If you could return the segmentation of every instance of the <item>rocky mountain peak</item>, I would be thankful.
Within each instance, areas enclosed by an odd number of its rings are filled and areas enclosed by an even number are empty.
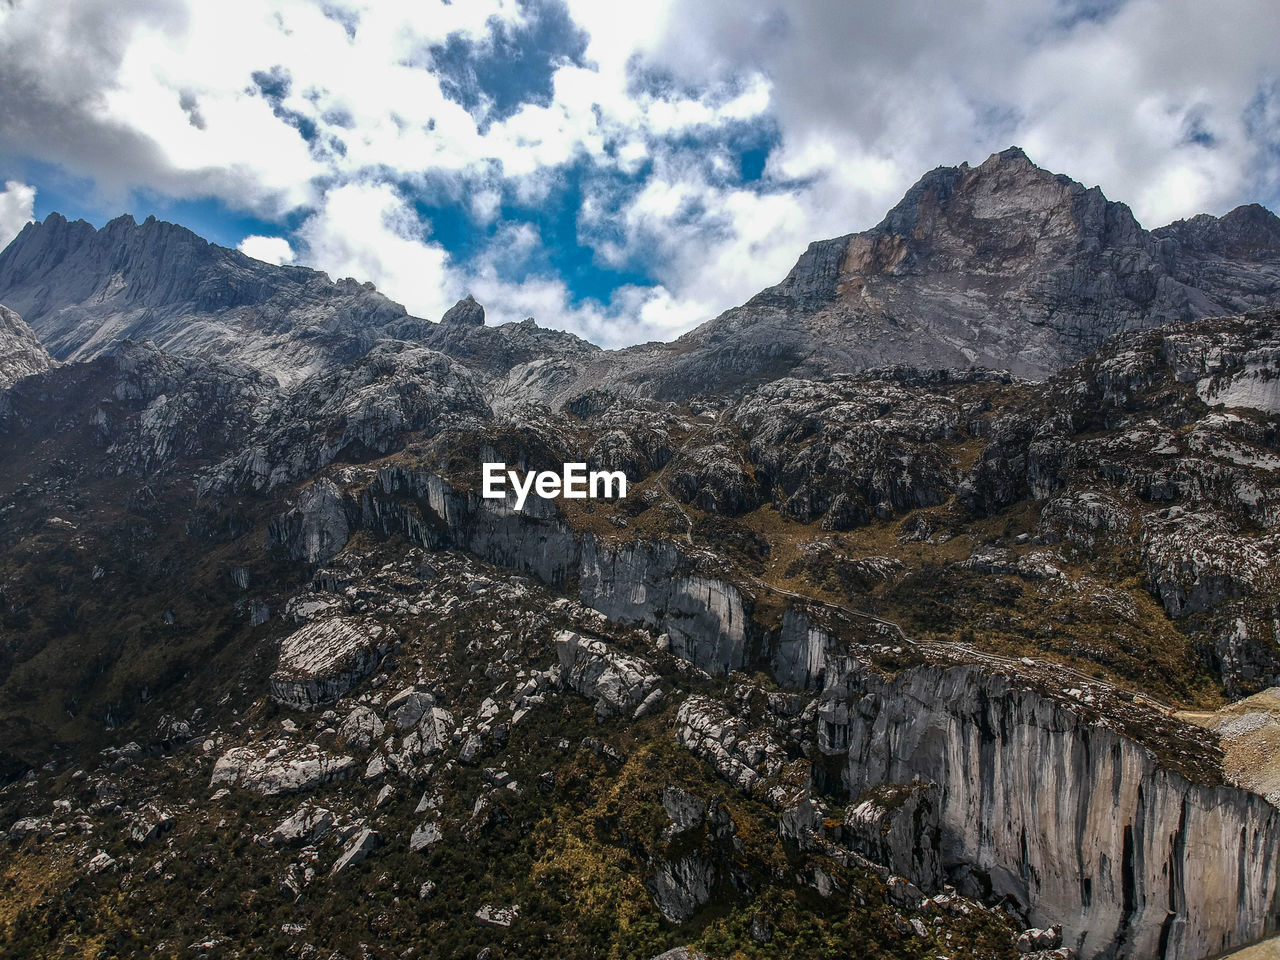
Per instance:
[[[485,319],[485,311],[483,306],[476,301],[472,295],[468,294],[465,298],[461,299],[443,315],[440,323],[473,326],[483,326]]]
[[[994,269],[1012,272],[1040,268],[1042,258],[1064,256],[1086,245],[1141,244],[1141,228],[1126,205],[1108,201],[1097,187],[1089,188],[1067,177],[1037,167],[1019,147],[996,153],[976,167],[939,168],[922,178],[874,229],[850,239],[841,273],[848,275],[892,269],[926,269],[973,273]],[[901,253],[889,261],[876,254],[889,245]]]
[[[1049,376],[1121,332],[1249,310],[1272,304],[1280,288],[1280,220],[1260,206],[1241,208],[1222,218],[1199,217],[1149,233],[1125,204],[1109,200],[1101,191],[1037,166],[1019,147],[1010,147],[973,166],[940,167],[925,174],[874,228],[810,244],[784,280],[680,339],[678,348],[653,351],[641,366],[646,390],[670,396],[727,389],[793,372],[809,375],[901,365],[924,369],[997,368],[1037,380]]]
[[[29,224],[0,255],[0,299],[22,315],[56,358],[65,360],[98,357],[120,339],[151,339],[164,350],[196,356],[220,356],[245,362],[288,383],[363,355],[377,339],[407,335],[412,326],[404,308],[362,282],[330,280],[326,274],[309,268],[268,264],[209,242],[184,227],[150,217],[140,224],[126,214],[98,228],[51,213],[43,223]]]
[[[1153,237],[1175,241],[1182,250],[1229,257],[1242,260],[1274,260],[1280,257],[1280,218],[1260,204],[1254,203],[1237,207],[1221,218],[1202,214],[1153,231]]]

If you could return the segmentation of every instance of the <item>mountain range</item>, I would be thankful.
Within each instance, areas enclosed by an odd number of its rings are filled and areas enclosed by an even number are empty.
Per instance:
[[[120,217],[100,229],[55,215],[27,226],[0,255],[0,836],[0,955],[394,957],[754,957],[1209,958],[1275,933],[1280,921],[1280,220],[1256,204],[1144,231],[1124,205],[1035,165],[1017,148],[925,175],[875,228],[811,244],[785,279],[675,341],[608,350],[530,320],[493,326],[469,296],[436,321],[415,318],[364,282],[258,262],[171,224]],[[481,463],[554,471],[570,461],[627,475],[625,499],[504,501],[481,496]]]
[[[361,357],[379,338],[414,341],[462,360],[490,381],[492,391],[524,400],[559,403],[599,386],[632,395],[676,399],[728,390],[786,375],[817,376],[889,366],[958,369],[982,367],[1040,380],[1086,355],[1119,333],[1273,305],[1280,287],[1280,218],[1257,204],[1237,208],[1220,219],[1204,215],[1146,232],[1125,205],[1034,165],[1021,150],[1011,147],[978,166],[941,167],[925,175],[875,228],[811,244],[784,280],[674,341],[609,351],[530,323],[482,329],[484,312],[455,312],[440,326],[413,317],[369,286],[347,278],[338,282],[305,267],[269,265],[207,242],[175,224],[121,217],[100,229],[56,215],[28,225],[0,256],[0,301],[22,316],[58,361],[92,359],[123,339],[150,340],[167,352],[240,360],[288,386]]]

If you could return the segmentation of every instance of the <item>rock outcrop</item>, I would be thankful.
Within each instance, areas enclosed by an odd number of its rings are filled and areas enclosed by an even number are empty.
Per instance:
[[[279,704],[298,710],[310,710],[336,700],[373,669],[395,641],[395,633],[380,623],[344,618],[333,618],[309,623],[282,641],[277,669],[271,676],[271,695]]]
[[[460,300],[443,315],[440,322],[447,325],[484,326],[485,312],[483,307],[469,294],[466,298]]]
[[[215,763],[210,782],[211,786],[233,786],[266,796],[310,791],[330,781],[351,775],[357,765],[350,756],[332,755],[313,744],[299,747],[283,741],[252,746],[234,747],[221,756]]]
[[[659,678],[648,664],[636,657],[630,657],[613,650],[605,642],[568,631],[561,631],[554,640],[561,671],[561,682],[579,694],[595,701],[595,710],[598,717],[633,714],[658,686]]]
[[[50,368],[54,362],[35,334],[18,314],[0,304],[0,390],[5,389],[24,377],[34,375]]]
[[[1035,927],[1062,922],[1064,942],[1086,958],[1136,956],[1192,960],[1252,941],[1276,929],[1280,897],[1280,812],[1259,796],[1221,785],[1192,783],[1106,723],[1088,722],[1075,710],[1007,678],[970,667],[922,667],[889,680],[869,671],[851,671],[823,692],[818,715],[818,744],[825,755],[844,759],[843,780],[852,797],[884,784],[934,784],[927,793],[907,795],[932,809],[929,816],[912,819],[923,831],[889,829],[884,839],[894,845],[891,867],[928,880],[933,855],[962,893],[1010,899]]]

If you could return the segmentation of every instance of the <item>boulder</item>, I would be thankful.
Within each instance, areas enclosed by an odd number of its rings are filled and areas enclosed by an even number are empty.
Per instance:
[[[350,868],[362,862],[375,850],[381,845],[381,836],[369,828],[364,828],[350,840],[333,866],[331,872],[331,876],[336,876]]]
[[[281,644],[278,665],[270,680],[271,696],[281,705],[300,710],[310,710],[320,705],[333,702],[374,669],[394,642],[395,634],[390,628],[375,622],[344,618],[334,618],[308,624],[286,638]]]
[[[268,836],[268,842],[276,847],[297,844],[315,844],[327,837],[334,830],[335,816],[331,811],[305,803],[293,814],[277,826]]]
[[[401,730],[406,730],[418,724],[425,713],[435,705],[434,697],[428,692],[414,685],[401,691],[388,701],[384,708],[387,719]]]
[[[344,739],[349,747],[358,750],[368,750],[383,734],[385,726],[374,711],[364,705],[357,705],[346,717],[339,726],[338,732]]]
[[[332,756],[314,744],[293,748],[286,740],[232,748],[216,761],[211,779],[211,786],[234,786],[266,796],[307,791],[333,780],[350,775],[356,767],[356,761],[351,756]]]
[[[420,825],[413,832],[410,838],[409,847],[413,853],[430,847],[442,839],[442,835],[438,822],[432,821]]]
[[[634,712],[658,685],[659,678],[650,665],[641,659],[621,654],[602,641],[569,631],[561,631],[554,640],[561,669],[561,681],[567,687],[595,702],[596,715],[601,718]]]

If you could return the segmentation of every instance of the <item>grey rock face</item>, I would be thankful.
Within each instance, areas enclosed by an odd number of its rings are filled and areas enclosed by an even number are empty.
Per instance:
[[[59,360],[88,359],[106,352],[114,341],[150,339],[168,352],[241,361],[286,383],[296,383],[310,374],[348,362],[365,353],[376,340],[413,328],[402,307],[355,280],[330,281],[323,273],[302,267],[273,266],[209,243],[180,226],[149,219],[140,225],[125,215],[96,230],[85,221],[70,222],[53,213],[42,223],[30,223],[0,255],[0,301],[19,311]]]
[[[938,819],[938,789],[930,783],[884,784],[872,789],[865,800],[848,808],[843,824],[843,837],[852,849],[876,863],[889,865],[914,883],[926,889],[936,889],[946,880],[946,873],[940,860],[941,834]]]
[[[387,701],[384,708],[389,722],[393,723],[398,730],[406,730],[418,725],[435,704],[434,697],[425,690],[410,686]]]
[[[175,825],[176,821],[171,812],[154,804],[150,804],[125,817],[127,826],[126,835],[131,842],[141,845],[157,838]]]
[[[483,326],[485,318],[484,308],[470,294],[467,297],[459,301],[445,313],[441,319],[442,324],[452,325]]]
[[[677,713],[676,739],[689,750],[712,764],[720,775],[746,793],[753,793],[769,778],[775,776],[781,771],[784,755],[780,746],[765,732],[753,729],[721,704],[707,697],[693,695],[683,703]]]
[[[327,809],[305,803],[295,813],[281,823],[268,835],[267,842],[274,846],[284,846],[296,844],[314,844],[320,842],[333,831],[335,824],[335,815]]]
[[[382,341],[356,362],[325,375],[313,377],[294,390],[272,393],[255,413],[255,423],[236,455],[211,468],[201,480],[202,491],[245,490],[270,490],[308,478],[336,460],[361,461],[392,452],[402,446],[406,434],[412,431],[434,432],[454,419],[486,420],[491,414],[471,374],[441,353],[397,341]]]
[[[247,436],[255,409],[273,387],[252,369],[223,361],[176,357],[159,351],[152,343],[117,343],[111,353],[89,363],[56,366],[11,385],[0,408],[0,427],[20,428],[43,410],[77,411],[77,415],[60,425],[60,433],[82,436],[85,443],[103,451],[115,473],[141,477],[156,476],[227,456]]]
[[[709,902],[715,880],[714,866],[699,854],[690,854],[673,862],[664,861],[647,884],[655,903],[665,919],[673,923],[681,923],[692,917],[697,908]]]
[[[1280,286],[1280,220],[1259,206],[1240,208],[1219,221],[1207,216],[1151,232],[1142,229],[1125,205],[1108,201],[1099,191],[1041,169],[1015,148],[994,155],[977,167],[940,168],[925,175],[875,229],[811,244],[786,279],[667,346],[634,348],[620,356],[610,379],[647,395],[673,397],[727,390],[788,374],[811,376],[894,365],[957,369],[985,366],[1039,379],[1062,368],[1123,331],[1242,311],[1272,303]]]
[[[364,751],[370,749],[375,741],[382,737],[385,726],[374,711],[364,705],[356,705],[345,718],[338,729],[338,733],[342,736],[349,748]]]
[[[601,718],[621,714],[632,714],[659,684],[659,678],[648,664],[636,657],[630,657],[611,649],[605,642],[568,631],[562,631],[554,638],[563,684],[586,698],[595,700],[596,715]]]
[[[599,543],[592,537],[585,537],[583,544],[580,586],[582,600],[614,621],[643,623],[662,628],[671,638],[671,652],[711,673],[723,673],[743,665],[747,654],[747,620],[738,589],[722,581],[692,574],[682,575],[680,552],[670,543],[631,543],[614,546]]]
[[[1062,921],[1064,942],[1084,957],[1153,956],[1195,959],[1229,946],[1248,943],[1272,929],[1280,898],[1280,813],[1259,796],[1231,788],[1195,785],[1158,765],[1151,753],[1107,727],[1090,724],[1068,708],[1004,678],[969,667],[921,667],[891,680],[854,670],[824,692],[818,713],[819,745],[827,755],[847,757],[844,775],[851,796],[877,785],[910,783],[915,777],[936,785],[935,815],[921,821],[937,832],[936,852],[944,870],[962,867],[961,890],[968,876],[1017,902],[1038,927]],[[898,839],[892,846],[906,860],[895,869],[920,870],[916,845],[929,846],[928,836]]]
[[[210,781],[211,786],[234,786],[266,796],[307,791],[333,780],[348,776],[355,771],[356,762],[350,756],[332,756],[313,744],[297,747],[284,741],[253,746],[233,747],[216,761]]]
[[[533,498],[519,514],[505,501],[481,499],[475,492],[462,496],[438,475],[391,468],[380,471],[376,482],[362,501],[363,520],[370,527],[399,531],[427,545],[457,544],[490,562],[530,572],[554,586],[577,574],[581,600],[613,620],[657,626],[671,637],[671,652],[713,674],[741,667],[748,653],[747,618],[739,591],[726,581],[696,574],[692,565],[673,544],[640,542],[612,546],[599,543],[589,534],[579,538],[562,520],[553,503]],[[417,508],[409,512],[401,500],[406,493],[417,498]],[[439,534],[441,525],[448,533],[443,540]]]
[[[271,677],[271,695],[279,704],[300,710],[309,710],[338,699],[357,681],[373,670],[395,640],[394,632],[383,624],[344,618],[336,618],[308,624],[286,638],[281,644],[278,667]]]
[[[5,389],[24,377],[42,372],[54,365],[54,361],[36,335],[18,314],[0,304],[0,390]]]
[[[674,785],[668,785],[662,790],[661,799],[664,810],[672,822],[664,834],[671,837],[696,829],[703,824],[706,814],[706,803],[682,788]]]
[[[285,548],[291,557],[315,564],[324,563],[338,553],[347,542],[350,532],[344,499],[338,486],[329,479],[321,479],[303,489],[293,509],[273,522],[270,529],[271,539]]]
[[[370,828],[364,828],[356,836],[351,839],[331,869],[331,875],[335,876],[363,862],[371,854],[381,846],[381,836]]]
[[[410,838],[409,845],[410,852],[417,852],[429,848],[439,842],[443,838],[438,822],[432,821],[419,825],[413,832]]]

